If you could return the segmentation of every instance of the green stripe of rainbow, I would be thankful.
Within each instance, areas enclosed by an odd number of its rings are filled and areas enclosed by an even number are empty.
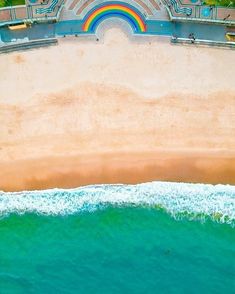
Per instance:
[[[108,14],[114,15],[120,13],[124,14],[127,18],[131,18],[134,22],[138,28],[139,32],[146,32],[146,26],[144,22],[142,17],[134,10],[128,6],[126,6],[123,4],[107,4],[107,5],[100,7],[96,9],[88,16],[83,25],[83,31],[87,32],[90,31],[93,25],[98,19],[103,17],[103,15]]]

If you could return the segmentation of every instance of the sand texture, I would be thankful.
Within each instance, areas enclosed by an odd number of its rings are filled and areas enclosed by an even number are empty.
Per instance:
[[[76,187],[80,185],[100,183],[132,183],[156,180],[235,184],[235,66],[235,52],[231,50],[170,45],[168,41],[157,38],[148,38],[130,41],[122,31],[114,28],[105,32],[105,37],[99,42],[77,38],[61,40],[58,46],[0,56],[0,190],[11,191],[27,189],[40,189],[58,187]]]

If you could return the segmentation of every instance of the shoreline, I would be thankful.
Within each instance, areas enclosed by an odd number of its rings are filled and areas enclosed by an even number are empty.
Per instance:
[[[80,158],[78,156],[41,158],[37,159],[17,161],[11,164],[2,162],[0,174],[0,190],[8,192],[27,190],[41,190],[55,188],[75,188],[82,186],[97,184],[134,184],[155,181],[162,181],[211,184],[226,184],[235,185],[235,154],[231,155],[226,155],[214,154],[202,152],[200,155],[196,153],[174,152],[158,152],[146,153],[142,152],[138,154],[107,154],[87,155]]]
[[[55,47],[0,56],[0,68],[2,72],[0,87],[5,90],[0,93],[0,190],[9,191],[30,190],[60,187],[71,188],[89,184],[106,183],[135,183],[159,180],[208,183],[235,184],[235,138],[234,134],[235,100],[234,68],[228,65],[234,56],[232,51],[212,48],[201,48],[175,47],[157,38],[152,37],[145,43],[136,39],[132,43],[124,31],[114,28],[105,32],[104,38],[101,43],[73,39],[62,41]]]

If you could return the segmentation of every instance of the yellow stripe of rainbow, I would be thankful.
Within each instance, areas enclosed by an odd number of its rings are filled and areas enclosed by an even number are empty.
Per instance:
[[[127,17],[131,17],[131,19],[135,19],[134,20],[138,26],[140,31],[142,32],[146,32],[146,26],[141,16],[131,8],[122,4],[109,4],[98,8],[91,13],[88,17],[83,25],[83,31],[87,32],[91,30],[92,25],[95,20],[96,19],[101,18],[103,14],[107,13],[114,14],[119,12],[124,13]]]

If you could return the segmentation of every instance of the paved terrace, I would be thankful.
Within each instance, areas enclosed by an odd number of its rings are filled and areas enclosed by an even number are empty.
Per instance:
[[[208,7],[203,6],[196,0],[132,0],[118,1],[96,0],[27,0],[26,6],[0,9],[0,24],[5,25],[4,27],[0,28],[0,40],[4,43],[25,39],[29,40],[34,40],[48,38],[55,38],[59,36],[86,34],[95,34],[98,25],[105,19],[114,16],[127,21],[135,34],[148,34],[168,36],[178,40],[183,39],[187,39],[193,43],[195,38],[200,42],[205,40],[220,43],[231,43],[226,37],[226,33],[231,30],[231,25],[235,25],[235,9]],[[11,31],[7,28],[6,24],[16,23],[20,22],[33,23],[27,29],[16,31]]]
[[[0,10],[0,26],[3,26],[11,24],[15,24],[24,22],[29,24],[35,22],[45,22],[49,21],[58,20],[60,12],[62,8],[64,0],[26,0],[26,5],[17,6],[2,8]]]
[[[202,5],[201,0],[163,0],[165,4],[169,14],[171,20],[178,21],[192,21],[208,23],[217,23],[229,25],[235,25],[235,9],[228,7],[209,6]]]
[[[191,21],[209,23],[217,23],[229,25],[235,25],[235,8],[226,7],[228,8],[221,7],[205,6],[201,4],[201,0],[125,0],[124,2],[133,6],[139,11],[140,11],[147,20],[162,20],[185,21]],[[96,6],[100,4],[110,2],[106,0],[26,0],[26,5],[4,8],[0,8],[0,26],[16,23],[23,22],[27,23],[57,20],[68,20],[83,19],[88,12]]]

